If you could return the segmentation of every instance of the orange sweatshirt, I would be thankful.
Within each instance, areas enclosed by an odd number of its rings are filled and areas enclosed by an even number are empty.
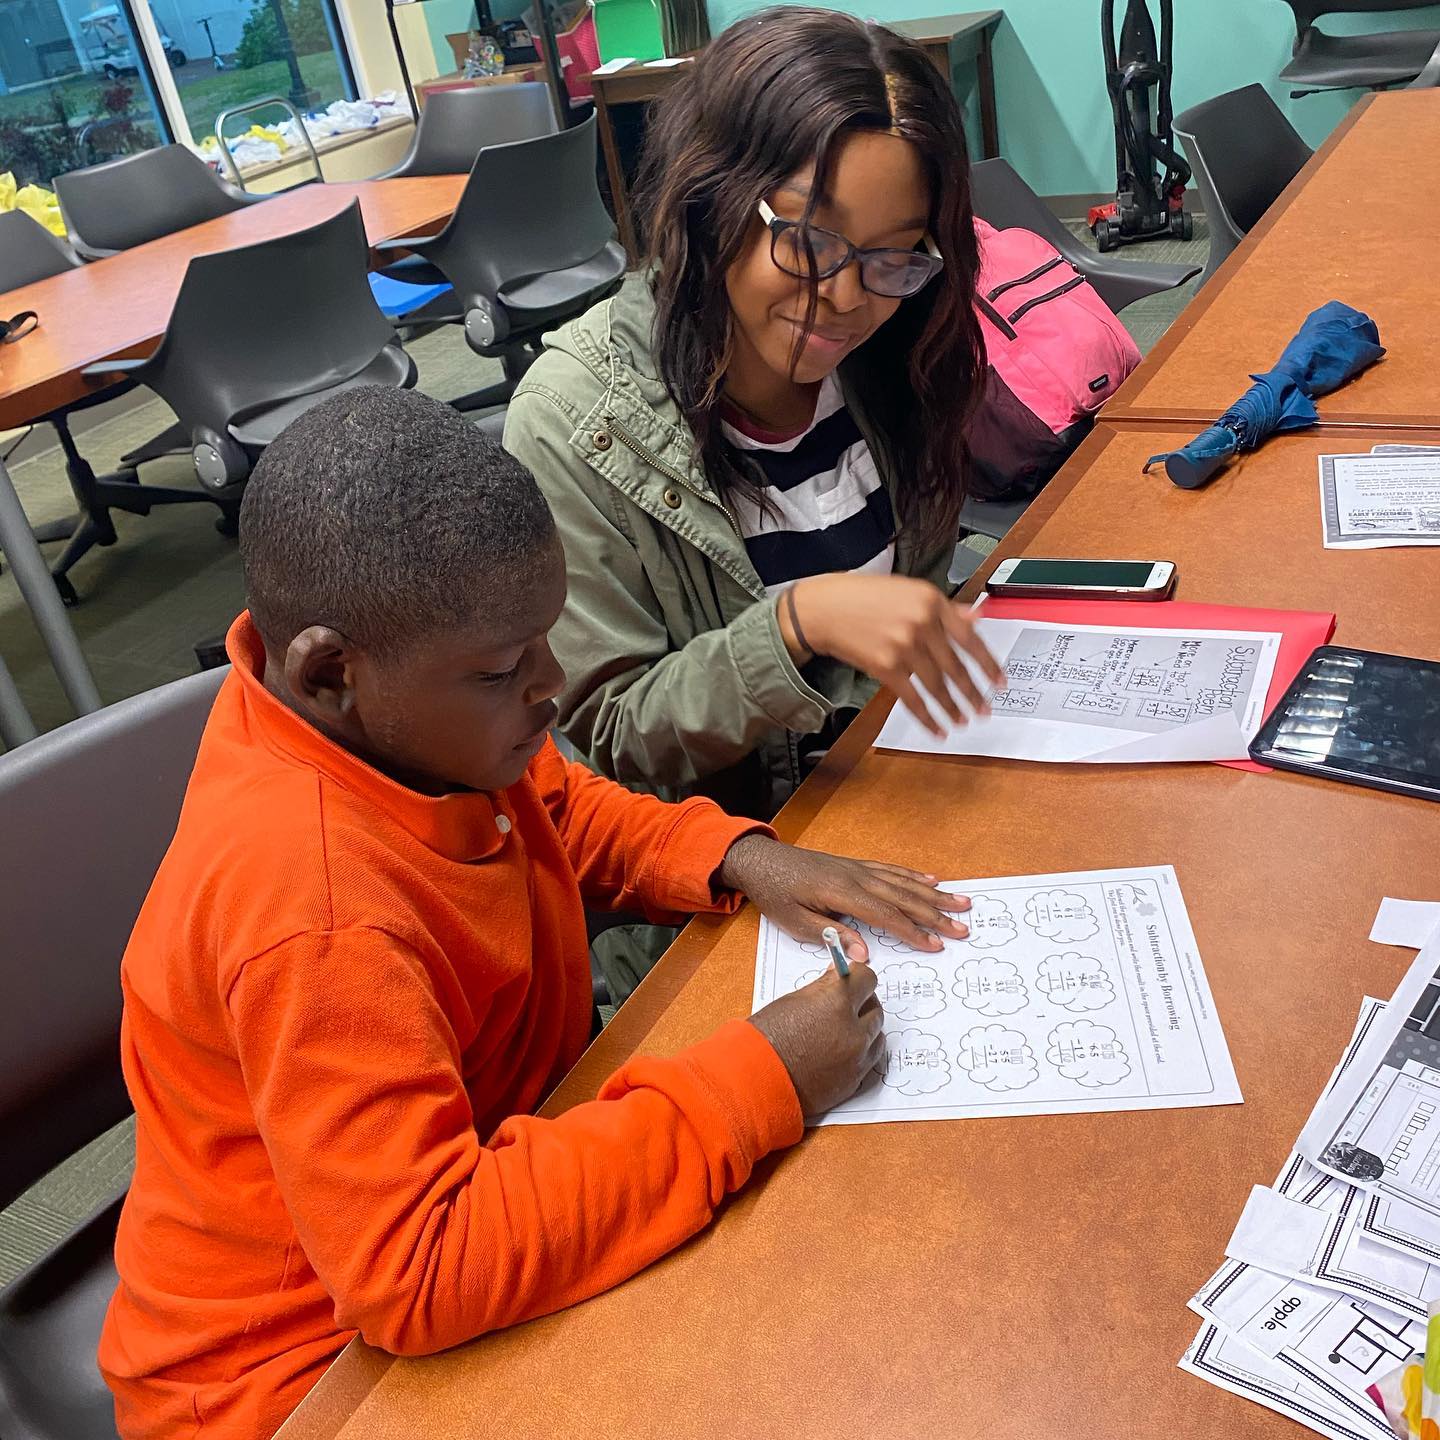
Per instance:
[[[420,1355],[565,1306],[616,1284],[700,1229],[764,1154],[800,1138],[803,1118],[784,1065],[754,1026],[736,1020],[678,1056],[629,1061],[592,1101],[547,1122],[526,1115],[576,1060],[588,1040],[591,988],[582,902],[650,915],[734,908],[736,897],[712,891],[712,877],[730,843],[755,827],[700,799],[676,806],[632,794],[545,749],[510,790],[428,798],[388,780],[293,715],[263,688],[263,647],[245,615],[228,637],[235,670],[222,687],[204,735],[178,828],[123,957],[123,1062],[137,1114],[137,1166],[115,1245],[120,1280],[99,1348],[124,1440],[260,1440],[271,1435],[355,1332],[389,1352]]]

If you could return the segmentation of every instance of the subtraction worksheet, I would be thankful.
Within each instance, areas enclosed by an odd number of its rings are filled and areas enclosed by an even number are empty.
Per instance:
[[[823,1124],[1187,1107],[1241,1102],[1242,1098],[1176,876],[1169,866],[945,882],[940,888],[970,897],[967,940],[945,940],[942,952],[924,952],[860,924],[875,968],[888,1038],[884,1062],[854,1097],[817,1122]],[[760,927],[754,1008],[817,979],[830,964],[823,944],[797,942],[765,919]]]
[[[980,618],[975,630],[1007,672],[1004,686],[991,694],[991,713],[935,737],[902,706],[894,706],[875,742],[878,748],[1060,762],[1131,763],[1242,759],[1263,718],[1267,693],[1282,639],[1274,632],[1136,628],[1130,631],[1094,626]]]

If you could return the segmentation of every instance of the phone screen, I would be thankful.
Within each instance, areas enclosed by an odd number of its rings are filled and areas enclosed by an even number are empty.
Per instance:
[[[1021,558],[1007,578],[1007,583],[1029,585],[1064,585],[1090,588],[1109,587],[1143,587],[1154,569],[1153,562],[1025,559]]]

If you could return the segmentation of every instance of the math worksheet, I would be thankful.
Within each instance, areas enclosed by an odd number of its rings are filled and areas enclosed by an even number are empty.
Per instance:
[[[1345,549],[1440,545],[1440,452],[1421,448],[1377,447],[1376,452],[1319,456],[1321,508],[1324,548]]]
[[[1242,1098],[1174,870],[1156,867],[947,882],[940,888],[971,897],[967,940],[946,940],[942,952],[924,952],[862,925],[885,1011],[886,1059],[860,1091],[817,1123],[831,1124],[1183,1107],[1241,1102]],[[817,978],[830,963],[823,945],[800,943],[762,920],[754,997],[755,1009]]]
[[[934,737],[901,705],[894,706],[875,744],[881,748],[1045,761],[1130,762],[1243,759],[1261,723],[1281,638],[1274,632],[1133,629],[980,618],[975,629],[1006,670],[1006,683],[991,695],[992,714]]]

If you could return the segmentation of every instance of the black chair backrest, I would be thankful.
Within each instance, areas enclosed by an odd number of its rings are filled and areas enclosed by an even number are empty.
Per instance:
[[[601,198],[596,177],[596,120],[593,114],[581,124],[550,135],[482,149],[476,157],[466,185],[449,224],[424,251],[425,258],[443,271],[463,300],[496,295],[507,284],[572,267],[597,256],[614,236],[614,224]]]
[[[1254,83],[1194,106],[1175,119],[1174,129],[1197,147],[1202,164],[1197,169],[1197,182],[1202,171],[1207,172],[1216,192],[1215,197],[1241,233],[1248,233],[1313,154],[1262,86]],[[1213,197],[1206,195],[1207,208]]]
[[[55,177],[55,187],[68,228],[78,247],[92,255],[110,255],[226,214],[253,202],[218,178],[200,158],[183,145],[172,144]]]
[[[513,84],[432,92],[421,112],[410,153],[392,173],[395,177],[469,173],[481,148],[550,135],[558,129],[549,86],[535,81]]]
[[[1035,193],[1005,159],[994,158],[973,162],[970,167],[971,196],[974,213],[997,230],[1020,228],[1042,236],[1067,255],[1072,248],[1082,248],[1065,225]]]
[[[0,293],[31,284],[78,266],[82,263],[67,244],[52,234],[29,215],[21,211],[0,212]]]
[[[0,1054],[0,1204],[4,1206],[62,1161],[130,1113],[118,1049],[121,1006],[119,963],[134,922],[173,833],[203,727],[225,670],[211,670],[102,709],[0,757]]]
[[[192,434],[203,425],[224,436],[228,423],[250,410],[338,385],[360,374],[396,337],[394,327],[379,309],[368,281],[368,246],[358,200],[333,217],[310,228],[248,246],[193,258],[189,263],[162,343],[139,378],[158,392]]]
[[[1399,12],[1433,7],[1435,0],[1284,0],[1294,12],[1298,34],[1312,26],[1319,17],[1329,14],[1358,14]]]

